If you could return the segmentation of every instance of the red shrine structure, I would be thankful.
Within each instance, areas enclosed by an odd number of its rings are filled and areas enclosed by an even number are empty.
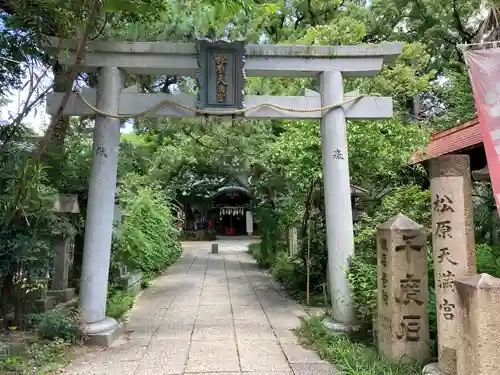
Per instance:
[[[489,173],[485,151],[483,146],[481,129],[477,117],[459,124],[449,129],[433,133],[430,138],[428,145],[424,148],[416,151],[412,157],[411,164],[427,163],[431,159],[448,154],[468,154],[470,157],[472,175],[475,180],[489,180]]]

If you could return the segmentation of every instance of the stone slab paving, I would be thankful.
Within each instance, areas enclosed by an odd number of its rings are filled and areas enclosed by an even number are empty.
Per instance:
[[[184,252],[183,257],[141,295],[131,313],[127,333],[109,348],[93,351],[75,360],[66,370],[66,375],[288,375],[339,375],[331,365],[319,358],[317,354],[300,346],[292,330],[300,325],[299,317],[307,315],[304,309],[294,301],[289,300],[274,281],[257,267],[255,261],[247,252],[249,240],[232,240],[219,241],[219,254],[209,254],[211,242],[192,242],[183,244]]]

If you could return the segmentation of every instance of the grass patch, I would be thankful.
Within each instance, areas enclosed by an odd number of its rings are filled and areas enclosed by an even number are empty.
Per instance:
[[[422,366],[417,363],[408,364],[396,363],[392,363],[378,355],[376,348],[368,344],[351,339],[344,335],[336,334],[324,327],[322,323],[323,316],[315,316],[303,321],[299,333],[302,340],[316,350],[323,359],[327,360],[333,364],[342,372],[346,375],[420,375]]]
[[[22,344],[9,347],[0,353],[0,374],[5,375],[47,375],[67,365],[71,359],[71,343],[62,339],[50,340],[27,342]]]

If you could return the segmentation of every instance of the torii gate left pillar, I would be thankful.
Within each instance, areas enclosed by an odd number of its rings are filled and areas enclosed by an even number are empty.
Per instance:
[[[376,119],[392,117],[392,99],[388,97],[366,97],[323,113],[312,109],[341,102],[354,94],[343,94],[343,77],[376,75],[385,63],[394,61],[402,50],[402,44],[380,44],[357,46],[324,46],[246,45],[244,69],[247,76],[303,77],[320,77],[321,93],[307,91],[304,96],[270,96],[244,95],[243,105],[249,107],[269,103],[285,107],[310,109],[310,112],[292,112],[261,106],[245,113],[244,118],[255,119],[321,119],[321,132],[324,174],[329,279],[334,325],[334,329],[347,329],[355,323],[355,316],[346,275],[349,257],[354,254],[353,228],[350,193],[349,169],[346,134],[346,119]],[[99,73],[98,90],[88,89],[82,93],[87,102],[103,111],[125,117],[133,117],[166,100],[171,102],[161,106],[147,117],[196,117],[196,112],[185,107],[197,107],[198,99],[192,95],[145,94],[122,89],[122,79],[118,68],[133,74],[197,76],[199,52],[195,43],[103,42],[94,41],[89,44],[80,70]],[[115,320],[105,317],[105,312],[110,253],[119,138],[119,119],[97,116],[94,132],[93,158],[87,214],[80,302],[85,331],[96,343],[108,344],[115,335],[117,325]],[[69,116],[84,116],[95,115],[94,111],[76,94],[72,94],[62,114]],[[71,65],[75,63],[76,47],[75,42],[54,40],[51,45],[64,48],[58,59],[61,64]],[[56,114],[64,93],[50,93],[47,102],[47,114]],[[206,100],[210,101],[215,91],[205,86],[201,91],[207,95]],[[217,54],[227,54],[229,60],[235,60],[235,55],[221,49]],[[172,101],[182,104],[184,108],[173,105]],[[240,92],[241,87],[228,89]]]
[[[80,282],[80,312],[83,323],[82,329],[85,336],[90,339],[93,344],[108,345],[115,339],[120,332],[116,320],[105,316],[106,308],[107,290],[111,250],[113,218],[114,214],[118,156],[120,141],[120,120],[116,118],[96,116],[93,138],[92,154],[93,153],[89,187],[82,267]],[[115,67],[104,67],[99,70],[97,105],[103,111],[113,114],[119,112],[119,99],[124,79],[123,72]]]

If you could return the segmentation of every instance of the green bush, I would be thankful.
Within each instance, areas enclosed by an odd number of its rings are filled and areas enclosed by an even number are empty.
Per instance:
[[[375,264],[360,257],[353,257],[350,262],[350,267],[347,276],[348,280],[353,292],[353,301],[356,306],[356,311],[359,321],[368,325],[372,323],[372,313],[376,310],[377,296],[377,268]]]
[[[108,293],[106,304],[106,316],[108,316],[119,320],[133,307],[135,297],[126,292],[118,289],[112,288]]]
[[[75,312],[53,310],[35,315],[33,320],[38,334],[41,338],[52,340],[59,338],[69,342],[75,342],[79,333],[80,321],[78,314]]]
[[[255,243],[251,243],[249,246],[249,252],[256,260],[258,264],[261,264],[261,259],[262,261],[263,256],[261,252],[261,244],[257,242]]]
[[[71,344],[61,338],[49,341],[25,343],[22,347],[10,348],[4,353],[0,353],[0,374],[5,375],[45,375],[52,374],[70,361],[71,357]]]
[[[273,275],[287,290],[291,295],[299,300],[304,301],[306,297],[307,281],[308,242],[306,233],[299,233],[298,252],[293,258],[288,255],[288,230],[291,225],[297,225],[296,218],[302,216],[297,214],[296,202],[284,201],[275,207],[268,204],[263,204],[257,208],[257,215],[261,237],[260,243],[250,245],[250,252],[261,266],[270,269]],[[309,281],[310,302],[319,305],[323,305],[327,299],[325,285],[326,287],[327,254],[325,245],[326,233],[324,222],[324,216],[319,212],[314,212],[311,218],[310,269]]]
[[[146,278],[158,273],[177,260],[181,253],[179,239],[179,230],[177,229],[172,205],[168,198],[156,186],[143,186],[131,175],[125,188],[120,191],[120,200],[124,207],[124,211],[121,228],[118,237],[118,244],[113,256],[115,261],[124,263],[131,269],[141,270]]]
[[[0,313],[0,319],[6,322],[14,317],[13,323],[19,330],[23,328],[29,302],[28,291],[38,289],[46,280],[46,276],[51,270],[53,252],[49,237],[54,234],[71,236],[72,232],[70,221],[63,215],[57,215],[51,208],[54,197],[57,192],[49,183],[48,175],[49,167],[36,163],[32,163],[32,158],[27,150],[35,146],[32,132],[21,125],[12,128],[8,126],[0,126],[0,139],[9,141],[0,148]]]
[[[280,223],[280,211],[275,209],[271,205],[266,203],[257,208],[257,218],[259,223],[260,235],[261,235],[259,247],[254,247],[253,254],[259,265],[263,267],[268,268],[272,266],[278,253],[283,250],[284,247],[282,241],[284,227]]]
[[[478,273],[487,273],[491,275],[496,277],[500,277],[500,245],[495,246],[484,243],[482,244],[478,244],[476,248],[476,260]]]
[[[282,252],[277,255],[273,264],[271,270],[272,275],[280,282],[290,288],[295,289],[297,283],[299,278],[297,274],[295,273],[296,269],[296,265],[291,257],[285,252]]]

